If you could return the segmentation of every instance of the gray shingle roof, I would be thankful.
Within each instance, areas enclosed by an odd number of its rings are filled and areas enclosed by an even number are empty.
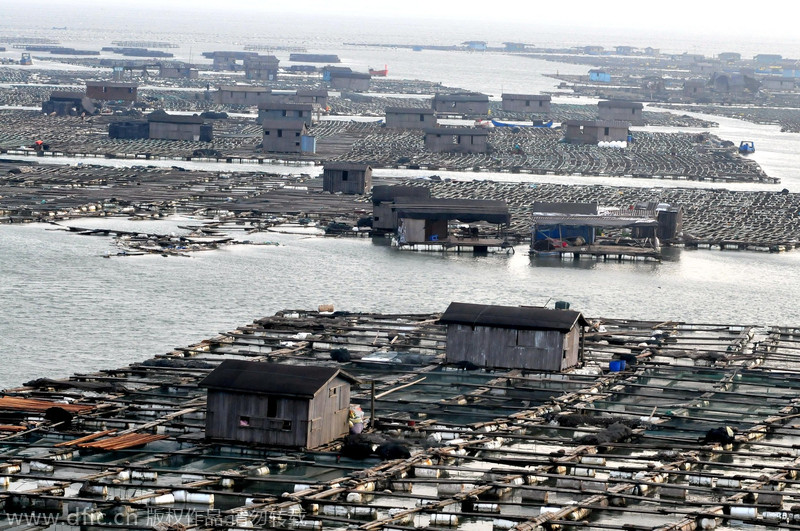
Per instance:
[[[357,379],[335,367],[289,365],[283,364],[237,360],[225,360],[197,385],[205,388],[227,391],[287,396],[306,397],[310,398],[329,381],[338,375],[352,383],[358,383]]]
[[[588,324],[580,312],[568,310],[553,310],[545,308],[503,306],[452,302],[438,321],[444,324],[457,324],[478,325],[505,328],[568,331],[577,323],[583,325]]]

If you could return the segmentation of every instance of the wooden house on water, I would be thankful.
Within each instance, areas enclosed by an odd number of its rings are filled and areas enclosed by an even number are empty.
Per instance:
[[[536,307],[516,307],[452,302],[438,321],[447,325],[446,361],[450,363],[469,362],[483,368],[498,368],[558,372],[580,364],[583,358],[583,327],[589,325],[580,312],[568,310],[554,310]]]
[[[235,360],[225,360],[198,385],[208,389],[206,435],[208,439],[242,443],[253,443],[271,446],[314,448],[328,443],[347,434],[350,399],[350,385],[359,382],[356,378],[334,367],[302,366]]]
[[[367,164],[340,162],[333,162],[324,164],[323,173],[323,192],[340,193],[354,195],[362,195],[366,193],[371,189],[372,183],[372,168]]]

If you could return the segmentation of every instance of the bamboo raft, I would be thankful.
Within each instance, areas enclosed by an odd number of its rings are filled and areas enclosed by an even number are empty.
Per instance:
[[[14,429],[0,436],[0,505],[5,512],[33,523],[129,529],[169,525],[184,528],[286,527],[296,529],[401,529],[424,528],[495,529],[709,529],[733,520],[763,528],[793,528],[798,524],[800,407],[797,395],[800,328],[596,319],[585,338],[585,366],[559,374],[498,370],[464,371],[444,364],[445,330],[434,315],[389,315],[284,311],[209,339],[130,366],[58,380],[38,380],[5,392],[0,413]],[[223,444],[204,438],[205,391],[196,384],[224,359],[266,360],[291,364],[340,366],[369,385],[353,389],[352,397],[372,418],[371,436],[402,440],[411,450],[411,458],[381,462],[374,456],[361,460],[341,456],[340,442],[306,450]],[[75,413],[69,426],[43,420],[44,405],[68,403]],[[699,442],[708,429],[721,426],[739,429],[732,445]],[[378,351],[411,352],[416,357],[403,363],[372,362],[362,359]],[[329,355],[334,348],[348,348],[352,360],[338,365]],[[623,371],[609,371],[611,361],[622,358],[637,362]]]
[[[159,169],[148,167],[114,168],[88,165],[65,167],[0,162],[0,170],[10,174],[0,185],[0,222],[52,221],[87,216],[124,216],[140,219],[158,218],[178,213],[222,220],[259,229],[287,222],[312,221],[322,227],[334,222],[344,222],[355,228],[360,219],[372,215],[369,197],[323,193],[321,178],[305,174],[287,175],[240,172],[185,171],[181,168]],[[529,241],[531,233],[530,205],[537,201],[594,203],[626,210],[640,202],[657,201],[682,206],[684,210],[683,238],[672,243],[691,248],[772,252],[793,249],[800,244],[800,194],[765,191],[734,191],[718,189],[662,188],[655,191],[640,187],[567,185],[542,183],[477,181],[450,181],[376,177],[375,184],[402,184],[428,187],[433,198],[491,199],[505,201],[513,218],[506,235],[513,242]],[[364,234],[350,230],[349,235]],[[105,230],[92,229],[98,235]]]

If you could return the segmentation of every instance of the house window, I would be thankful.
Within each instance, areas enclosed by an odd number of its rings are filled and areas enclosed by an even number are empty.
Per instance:
[[[525,102],[525,106],[528,107],[530,106],[530,100],[526,100]]]
[[[630,109],[632,110],[632,115],[635,115],[636,110],[635,109],[635,108]]]
[[[424,122],[424,115],[422,114],[419,115],[419,120],[420,122]]]
[[[452,138],[452,143],[455,144],[460,144],[461,142],[461,135],[454,135]]]
[[[278,137],[282,137],[282,130],[280,129],[277,130],[277,135]]]
[[[291,431],[292,429],[292,421],[290,420],[284,420],[282,421],[281,430],[284,431]]]
[[[300,144],[299,142],[295,142],[295,146],[297,147],[301,145]]]
[[[265,136],[269,136],[270,135],[270,131],[266,131],[264,132]]]
[[[287,115],[287,111],[285,110],[282,111],[282,116],[286,117]]]
[[[278,403],[277,399],[270,397],[267,400],[267,417],[272,418],[277,417]]]
[[[607,136],[610,134],[610,129],[609,127],[605,127],[604,130],[604,135]]]
[[[543,102],[541,99],[539,102],[539,107],[543,107]]]
[[[333,397],[337,395],[338,391],[338,387],[333,387],[329,389],[329,397]]]
[[[295,134],[295,137],[299,137],[300,135],[299,131],[298,133],[297,131]]]
[[[239,423],[239,427],[250,427],[250,417],[248,416],[240,416]]]
[[[343,171],[341,180],[344,181],[348,181],[349,176],[349,172],[347,171]]]

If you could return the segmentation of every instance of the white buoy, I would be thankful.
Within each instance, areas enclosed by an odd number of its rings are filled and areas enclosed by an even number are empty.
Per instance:
[[[348,507],[336,505],[326,505],[322,507],[322,514],[328,516],[345,517],[349,517],[349,512]]]
[[[175,496],[171,493],[165,494],[149,498],[147,503],[151,505],[165,505],[174,504],[176,500],[175,501]]]
[[[430,523],[431,525],[458,526],[458,516],[454,514],[437,514],[439,513],[430,515]]]
[[[28,464],[31,471],[40,472],[53,472],[54,468],[52,465],[45,463],[37,461],[32,461]]]
[[[130,478],[135,480],[154,481],[157,479],[158,474],[154,471],[139,471],[135,470],[131,472]]]
[[[730,509],[730,517],[738,519],[755,519],[758,514],[757,508],[753,507],[736,506],[732,506]]]
[[[440,478],[440,470],[431,468],[414,467],[414,473],[415,477],[422,478]]]
[[[714,478],[710,476],[696,476],[692,475],[694,476],[689,476],[689,484],[693,486],[704,486],[709,487],[713,486]]]
[[[369,507],[354,507],[350,515],[355,518],[369,519],[373,520],[377,519],[378,515],[377,509]]]

